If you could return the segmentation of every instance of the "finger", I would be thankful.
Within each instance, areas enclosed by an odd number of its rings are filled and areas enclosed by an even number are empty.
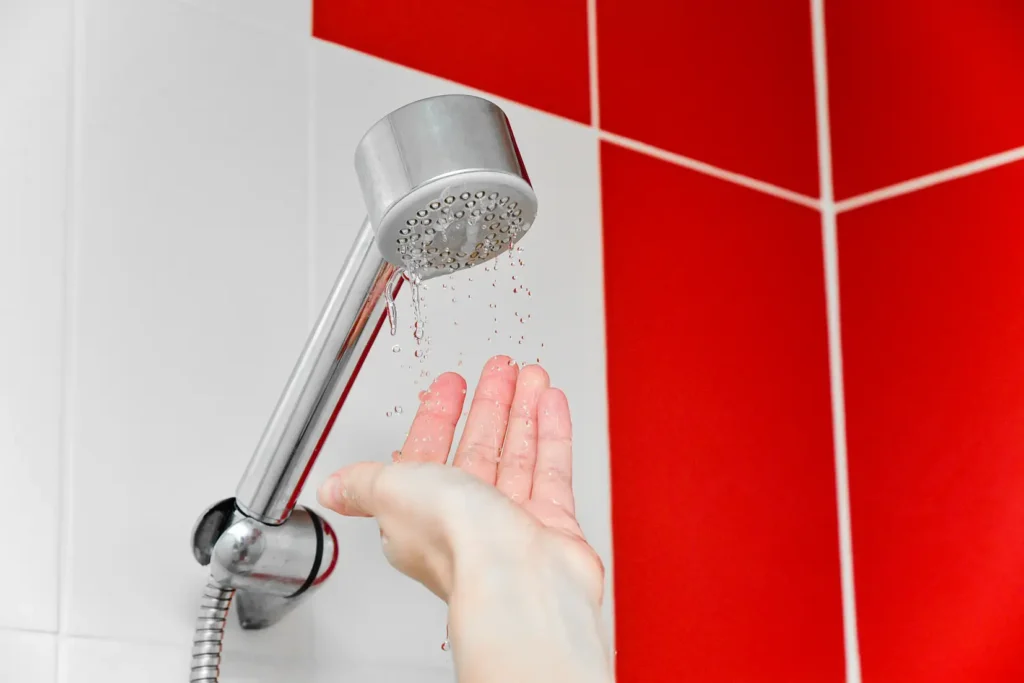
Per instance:
[[[323,506],[342,515],[360,517],[372,517],[379,513],[380,502],[379,487],[380,478],[385,470],[385,465],[378,462],[362,462],[345,467],[337,471],[320,486],[317,493],[318,502]]]
[[[525,368],[519,373],[497,476],[497,488],[516,502],[529,499],[532,486],[532,479],[537,457],[538,419],[538,406],[541,395],[551,386],[548,374],[540,365],[532,365]]]
[[[518,367],[508,356],[495,356],[486,363],[474,395],[461,440],[455,454],[454,465],[473,474],[489,484],[495,484],[498,462],[508,422],[511,404],[515,391]]]
[[[574,498],[572,488],[572,433],[571,418],[567,399],[561,390],[548,388],[539,399],[537,461],[535,466],[531,499],[554,505],[574,516]]]
[[[434,380],[429,389],[420,396],[420,404],[404,444],[395,461],[446,463],[450,452],[456,426],[461,414],[466,392],[466,381],[457,373],[444,373]]]

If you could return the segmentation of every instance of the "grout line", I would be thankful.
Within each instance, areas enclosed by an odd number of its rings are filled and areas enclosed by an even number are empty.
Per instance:
[[[79,97],[83,70],[78,53],[84,22],[81,3],[76,0],[69,2],[68,69],[67,87],[68,97],[66,144],[63,279],[61,370],[60,375],[61,388],[59,414],[58,488],[59,492],[57,541],[58,545],[57,608],[57,635],[67,632],[70,607],[71,560],[70,545],[72,521],[72,445],[71,440],[72,402],[76,332],[75,322],[77,261],[76,232],[78,146],[80,139],[78,121]],[[58,672],[61,663],[58,655]]]
[[[861,667],[856,609],[847,441],[844,382],[841,334],[837,218],[833,183],[824,0],[811,0],[812,35],[821,210],[822,236],[833,435],[841,596],[846,677],[846,683],[861,683]]]
[[[747,176],[713,166],[701,161],[669,152],[647,144],[605,131],[600,131],[599,135],[603,139],[638,152],[643,153],[674,164],[779,198],[816,210],[821,209],[821,203],[817,199]]]
[[[844,212],[906,194],[1022,160],[1024,160],[1024,146],[1013,149],[898,183],[837,202],[835,206],[837,212]]]
[[[314,325],[317,313],[315,299],[317,281],[316,276],[316,231],[318,213],[316,201],[317,195],[316,143],[318,122],[317,117],[315,42],[311,40],[307,42],[306,67],[307,91],[306,95],[307,105],[307,139],[306,180],[307,184],[306,201],[306,270],[307,284],[306,300],[307,326]]]
[[[598,74],[597,23],[597,0],[587,0],[588,55],[590,94],[591,124],[593,128],[600,129],[600,108]]]

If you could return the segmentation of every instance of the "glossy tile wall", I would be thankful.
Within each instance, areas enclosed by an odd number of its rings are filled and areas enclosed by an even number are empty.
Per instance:
[[[206,577],[189,555],[188,532],[202,507],[231,493],[364,214],[350,159],[359,136],[375,119],[407,101],[444,92],[484,92],[508,111],[541,199],[540,223],[514,261],[432,285],[426,296],[430,352],[423,363],[413,356],[408,300],[400,310],[400,335],[376,346],[312,478],[359,458],[385,458],[402,438],[424,376],[452,368],[473,375],[492,352],[543,362],[570,397],[578,427],[577,476],[580,521],[609,568],[619,681],[902,683],[906,681],[1013,683],[1024,679],[1017,644],[1024,635],[1020,428],[1022,370],[1020,203],[1024,18],[1013,4],[994,0],[952,5],[842,0],[565,0],[453,0],[440,9],[414,0],[0,0],[0,406],[0,496],[15,514],[0,571],[0,681],[183,681],[197,593]],[[441,604],[385,565],[373,524],[338,521],[343,551],[337,573],[316,598],[268,633],[228,633],[224,680],[452,681]]]
[[[355,144],[374,120],[412,99],[472,89],[314,39],[309,30],[311,5],[100,0],[0,2],[0,91],[17,105],[0,107],[0,212],[4,317],[0,495],[17,516],[0,571],[0,678],[23,681],[178,681],[186,678],[195,611],[206,573],[190,556],[190,529],[203,507],[232,494],[364,214],[352,163]],[[427,376],[451,369],[465,372],[472,388],[485,359],[496,352],[545,363],[571,400],[580,429],[577,484],[581,522],[610,568],[611,559],[603,306],[596,139],[588,127],[496,97],[510,117],[542,203],[542,217],[514,260],[430,286],[424,295],[430,340],[426,361],[415,359],[409,301],[401,302],[399,335],[379,340],[312,478],[359,459],[387,458],[402,440]],[[224,681],[335,680],[452,680],[443,603],[387,566],[372,523],[335,520],[342,551],[336,574],[313,600],[266,633],[242,633],[233,622],[225,644]]]

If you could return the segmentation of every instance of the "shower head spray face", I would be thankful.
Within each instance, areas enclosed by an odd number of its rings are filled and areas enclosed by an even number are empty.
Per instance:
[[[504,112],[493,103],[473,96],[449,95],[420,100],[399,109],[377,122],[359,143],[356,153],[356,169],[379,249],[387,261],[423,280],[464,269],[487,261],[510,249],[530,229],[537,214],[537,200]]]

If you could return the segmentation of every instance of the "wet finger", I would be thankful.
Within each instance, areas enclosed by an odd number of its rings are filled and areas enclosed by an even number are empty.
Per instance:
[[[538,406],[541,395],[551,386],[548,374],[540,365],[531,365],[520,371],[516,387],[497,476],[497,488],[515,501],[526,501],[530,496],[533,474],[537,458],[538,420]]]
[[[567,400],[563,392],[558,389],[551,388],[546,390],[540,398],[538,409],[538,435],[537,458],[534,474],[531,499],[554,505],[574,516],[574,498],[572,488],[572,432],[571,417]]]
[[[434,380],[429,389],[420,395],[420,404],[405,441],[395,461],[446,463],[451,449],[456,426],[460,417],[466,394],[466,381],[457,373],[444,373]]]
[[[378,462],[362,462],[345,467],[335,473],[319,487],[317,494],[318,503],[342,515],[360,517],[372,517],[380,512],[379,480],[386,466]]]
[[[494,485],[497,473],[497,465],[500,458],[518,375],[518,366],[507,356],[495,356],[486,363],[475,391],[464,431],[454,458],[454,465],[474,474],[485,482]]]

